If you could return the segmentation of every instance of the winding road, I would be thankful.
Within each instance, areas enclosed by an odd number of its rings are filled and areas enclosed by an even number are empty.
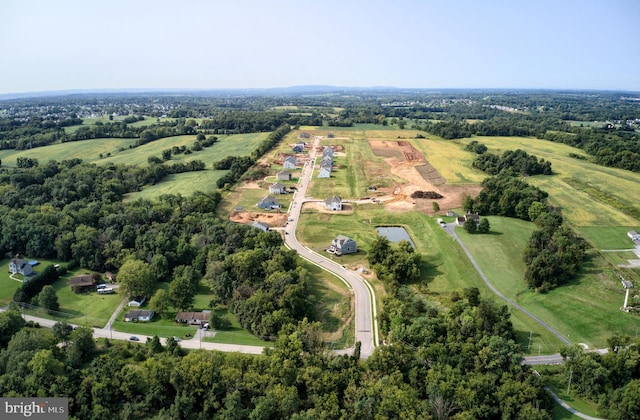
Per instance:
[[[310,154],[310,159],[303,167],[298,186],[289,210],[289,221],[285,227],[285,242],[289,248],[296,250],[300,256],[325,270],[334,274],[348,284],[355,296],[355,340],[361,342],[360,357],[365,359],[372,355],[376,344],[379,340],[377,326],[377,322],[374,322],[376,312],[375,303],[375,295],[372,287],[368,282],[356,273],[317,253],[302,245],[296,237],[296,229],[302,207],[305,202],[318,200],[306,197],[307,190],[312,177],[314,164],[317,156],[316,150],[319,145],[319,139],[315,138]],[[338,353],[351,353],[354,348],[350,348]]]

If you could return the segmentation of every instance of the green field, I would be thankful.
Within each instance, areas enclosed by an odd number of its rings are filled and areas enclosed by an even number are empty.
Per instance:
[[[121,294],[101,295],[95,292],[79,293],[74,293],[68,285],[68,280],[75,275],[90,273],[85,270],[77,269],[62,276],[52,285],[56,293],[60,306],[59,311],[55,313],[48,313],[39,308],[24,309],[24,313],[44,318],[63,321],[71,323],[101,328],[105,326],[123,298]],[[3,306],[10,302],[16,289],[20,284],[13,280],[9,279],[8,270],[8,260],[3,260],[0,277],[0,300]],[[40,264],[33,269],[37,272],[47,265],[57,263],[56,261],[39,260]]]
[[[592,348],[602,348],[607,346],[606,339],[612,334],[633,331],[640,327],[640,318],[619,310],[623,303],[624,292],[617,277],[611,273],[610,266],[598,253],[591,251],[579,277],[575,281],[544,294],[534,292],[528,289],[524,280],[524,265],[522,261],[522,250],[533,228],[533,224],[514,219],[495,217],[489,217],[492,235],[469,235],[463,229],[457,228],[458,234],[475,258],[483,271],[498,290],[538,316],[570,340],[587,344]],[[532,350],[536,350],[537,345],[534,341]]]
[[[190,172],[178,174],[171,174],[167,176],[160,182],[154,185],[146,186],[141,191],[127,194],[124,201],[130,201],[142,198],[152,200],[164,194],[170,194],[188,196],[196,191],[207,192],[217,189],[216,181],[224,175],[227,171],[211,170],[203,170],[205,171]]]
[[[529,177],[527,181],[550,193],[550,202],[560,208],[566,220],[576,227],[633,226],[640,225],[639,221],[622,212],[610,203],[594,197],[586,192],[575,188],[568,183],[571,179],[577,179],[583,184],[607,193],[621,203],[640,210],[637,203],[640,203],[640,174],[624,170],[597,165],[585,160],[580,160],[569,157],[570,153],[584,154],[581,150],[561,144],[532,138],[512,137],[477,137],[473,139],[485,144],[491,153],[501,153],[506,150],[521,149],[551,162],[554,175]],[[466,144],[468,140],[460,141]]]
[[[416,245],[416,249],[423,257],[422,269],[423,273],[423,283],[413,286],[421,293],[428,294],[431,299],[447,304],[456,288],[477,287],[485,298],[491,299],[500,304],[505,304],[491,292],[479,276],[462,250],[438,224],[435,219],[419,212],[393,213],[386,212],[383,207],[375,205],[358,205],[350,215],[338,213],[320,213],[313,209],[303,208],[297,234],[298,239],[311,249],[351,269],[362,266],[369,267],[366,258],[366,251],[377,235],[375,228],[384,225],[403,226]],[[545,354],[558,352],[560,341],[521,312],[512,309],[512,321],[517,333],[517,340],[527,354]],[[337,234],[344,234],[354,239],[358,245],[359,251],[355,254],[336,257],[322,252]],[[383,292],[379,282],[373,280],[373,284],[379,292]],[[380,305],[383,296],[379,293],[376,296]],[[530,349],[529,344],[530,333],[533,337]],[[522,240],[525,234],[520,234]]]

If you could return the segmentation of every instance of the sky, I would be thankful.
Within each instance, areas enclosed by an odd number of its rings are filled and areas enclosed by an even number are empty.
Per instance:
[[[347,87],[460,88],[640,90],[640,23],[640,0],[384,0],[180,0],[0,0],[0,94],[8,93],[79,89],[207,89],[284,87],[306,85],[327,85]]]

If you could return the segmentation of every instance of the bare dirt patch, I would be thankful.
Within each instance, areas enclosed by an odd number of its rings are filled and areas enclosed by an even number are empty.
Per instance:
[[[230,216],[230,221],[238,223],[249,224],[255,221],[257,221],[269,224],[269,226],[274,227],[280,227],[284,226],[287,221],[287,213],[266,213],[243,211],[233,211]]]

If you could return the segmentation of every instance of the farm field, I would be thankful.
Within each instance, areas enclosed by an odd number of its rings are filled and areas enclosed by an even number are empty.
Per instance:
[[[0,150],[0,158],[4,166],[11,167],[15,167],[17,157],[25,157],[38,159],[41,164],[49,160],[61,161],[67,159],[81,159],[86,162],[94,162],[100,160],[100,154],[105,155],[110,154],[115,155],[135,144],[137,139],[106,138],[104,139],[95,139],[55,144],[26,150],[14,150],[12,149]]]
[[[569,157],[569,153],[584,154],[581,150],[565,145],[532,138],[514,137],[475,137],[474,139],[487,145],[489,152],[501,154],[505,150],[521,149],[551,162],[554,175],[529,177],[528,181],[549,193],[552,204],[560,207],[566,220],[576,227],[630,226],[639,225],[639,221],[622,212],[611,205],[571,186],[569,181],[575,179],[596,189],[607,193],[623,204],[634,207],[640,202],[640,174],[615,168],[609,168],[594,164],[586,160],[580,160]],[[468,140],[460,140],[466,144]]]
[[[215,170],[203,170],[205,171],[190,172],[178,174],[170,174],[157,184],[144,187],[142,191],[126,194],[125,201],[132,201],[138,199],[155,199],[161,195],[168,194],[187,196],[191,195],[194,191],[208,192],[217,189],[216,181],[224,175],[227,171]]]

